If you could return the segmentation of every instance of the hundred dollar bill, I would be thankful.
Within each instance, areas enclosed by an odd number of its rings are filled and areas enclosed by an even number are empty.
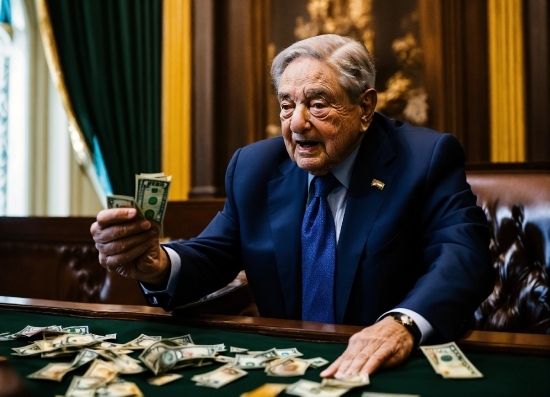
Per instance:
[[[214,388],[219,388],[244,376],[247,375],[247,372],[241,369],[232,367],[231,364],[227,364],[221,367],[220,367],[213,371],[199,375],[193,376],[191,380],[195,381],[197,386],[204,386]]]
[[[169,188],[171,183],[169,179],[151,178],[145,177],[141,175],[136,175],[136,194],[135,199],[136,203],[141,209],[146,219],[153,220],[162,225],[166,208],[168,201]]]
[[[454,342],[445,344],[428,346],[421,346],[421,349],[436,372],[446,378],[481,378],[483,376],[466,357]]]

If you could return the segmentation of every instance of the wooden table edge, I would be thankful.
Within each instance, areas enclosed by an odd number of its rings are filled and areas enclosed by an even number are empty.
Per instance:
[[[289,320],[255,317],[216,315],[196,315],[192,317],[186,317],[177,310],[172,313],[159,308],[144,306],[99,304],[23,298],[0,296],[0,309],[89,318],[105,318],[127,320],[141,320],[163,322],[239,332],[245,332],[319,342],[347,343],[351,336],[364,327],[358,326],[325,324],[295,320]],[[469,331],[465,336],[456,341],[458,345],[466,351],[506,352],[507,353],[550,356],[550,335],[481,331]]]

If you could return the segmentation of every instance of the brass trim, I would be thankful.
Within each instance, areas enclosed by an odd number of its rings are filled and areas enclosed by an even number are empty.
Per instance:
[[[489,48],[489,64],[490,94],[491,162],[524,162],[526,157],[525,100],[524,94],[525,74],[523,40],[523,13],[521,0],[489,0],[488,4]]]
[[[13,29],[11,25],[7,23],[0,23],[0,28],[2,28],[8,34],[11,39],[13,38]]]
[[[191,106],[192,62],[191,47],[192,43],[191,0],[163,0],[162,20],[163,24],[162,45],[162,168],[165,173],[173,176],[169,200],[184,200],[188,198],[191,184]]]

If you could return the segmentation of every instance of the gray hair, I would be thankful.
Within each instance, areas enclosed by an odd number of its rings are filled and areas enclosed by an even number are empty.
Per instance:
[[[271,67],[271,75],[275,90],[278,90],[281,77],[287,66],[293,61],[299,58],[310,57],[320,60],[333,68],[338,74],[340,83],[352,102],[357,102],[364,91],[369,88],[374,88],[376,72],[373,60],[365,46],[360,42],[348,37],[330,34],[311,37],[297,42],[283,50],[274,58]]]

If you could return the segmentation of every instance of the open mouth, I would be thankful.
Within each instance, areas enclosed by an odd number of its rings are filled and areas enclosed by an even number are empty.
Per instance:
[[[298,141],[297,144],[302,148],[311,148],[316,146],[320,143],[313,141]]]

